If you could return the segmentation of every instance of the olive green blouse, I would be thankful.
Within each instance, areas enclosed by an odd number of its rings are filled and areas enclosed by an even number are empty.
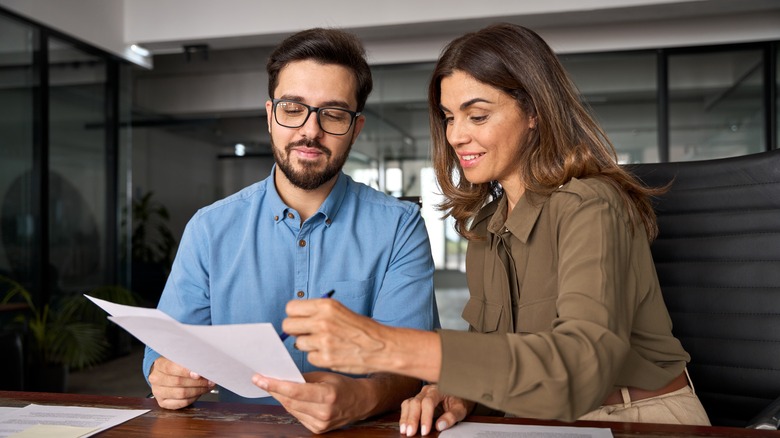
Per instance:
[[[439,384],[442,391],[518,416],[572,421],[601,405],[608,394],[621,385],[657,390],[682,373],[689,357],[671,331],[672,323],[664,303],[644,227],[639,223],[632,227],[626,206],[617,191],[606,182],[595,179],[573,179],[546,198],[526,192],[508,217],[506,198],[502,196],[482,209],[471,225],[485,240],[470,240],[466,264],[470,298],[461,315],[470,325],[469,332],[441,330],[442,366]]]

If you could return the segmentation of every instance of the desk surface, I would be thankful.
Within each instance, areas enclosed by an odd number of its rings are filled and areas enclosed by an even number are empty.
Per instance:
[[[23,407],[30,403],[79,406],[140,409],[151,409],[148,413],[101,433],[99,437],[229,437],[254,437],[261,436],[290,437],[313,435],[279,406],[269,406],[208,402],[197,402],[191,407],[174,411],[159,408],[153,399],[72,394],[60,394],[0,391],[0,406],[11,407]],[[602,427],[610,428],[615,437],[710,437],[764,436],[780,437],[780,432],[718,427],[707,427],[598,422],[578,422],[573,424],[511,418],[485,417],[469,417],[468,421],[491,423]],[[361,422],[348,428],[327,433],[324,437],[399,437],[397,413]]]

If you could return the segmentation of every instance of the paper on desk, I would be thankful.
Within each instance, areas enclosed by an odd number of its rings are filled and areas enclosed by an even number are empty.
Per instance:
[[[304,379],[272,325],[268,323],[221,325],[193,325],[180,323],[159,310],[122,305],[84,295],[111,315],[108,319],[114,322],[166,358],[187,368],[239,395],[248,398],[266,397],[270,395],[252,383],[251,379],[255,372],[277,379],[303,383]]]
[[[568,426],[561,427],[555,426],[542,426],[511,424],[501,424],[466,422],[462,422],[440,433],[439,438],[460,438],[515,437],[520,438],[524,437],[531,438],[613,438],[612,431],[607,428],[576,427]]]
[[[148,410],[95,408],[68,406],[48,406],[31,404],[26,407],[4,412],[0,416],[0,437],[39,437],[43,436],[63,438],[72,436],[87,437],[127,421],[149,411]]]

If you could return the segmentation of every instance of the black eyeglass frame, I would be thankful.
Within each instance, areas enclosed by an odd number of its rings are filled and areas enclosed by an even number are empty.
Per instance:
[[[338,107],[316,107],[305,104],[295,100],[285,99],[273,99],[272,100],[272,109],[275,122],[281,126],[292,129],[302,127],[307,121],[313,111],[316,115],[317,125],[325,132],[332,135],[346,135],[350,130],[353,125],[356,118],[363,113],[358,111],[358,112]],[[328,131],[322,125],[320,117],[320,112],[323,110],[336,110],[343,111],[351,115],[350,123],[349,124],[344,132],[339,134]],[[286,125],[279,121],[276,112],[278,104],[285,102],[293,103],[307,108],[308,112],[306,116],[300,124],[296,126]]]

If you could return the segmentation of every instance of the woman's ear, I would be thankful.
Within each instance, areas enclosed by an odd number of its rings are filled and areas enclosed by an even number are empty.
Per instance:
[[[537,116],[531,116],[533,117],[529,117],[529,129],[535,129],[537,125]]]

